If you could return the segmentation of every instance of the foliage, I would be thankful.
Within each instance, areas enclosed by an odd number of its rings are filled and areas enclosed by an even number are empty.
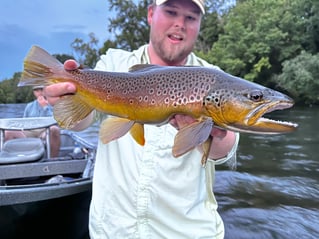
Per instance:
[[[115,48],[117,47],[115,42],[110,40],[108,40],[104,42],[103,47],[99,49],[99,53],[100,55],[105,54],[106,51],[110,48]]]
[[[202,21],[201,30],[199,34],[197,43],[196,44],[195,49],[198,53],[199,54],[205,54],[210,51],[211,46],[216,42],[217,42],[219,36],[222,32],[222,25],[221,27],[219,16],[217,12],[207,12],[203,17]]]
[[[17,86],[20,79],[21,73],[15,73],[12,79],[7,79],[0,82],[0,102],[1,104],[14,103],[24,103],[33,100],[32,88],[28,87],[19,87]]]
[[[67,60],[70,59],[74,59],[74,57],[70,55],[66,54],[53,54],[54,57],[62,63],[63,63]]]
[[[94,33],[90,33],[89,35],[90,41],[86,42],[82,39],[76,38],[71,44],[71,45],[75,52],[76,58],[78,62],[86,67],[93,68],[94,68],[99,58],[98,45],[98,40],[95,36]]]
[[[249,80],[265,84],[270,84],[270,80],[273,75],[281,72],[282,68],[282,63],[286,60],[291,59],[299,55],[302,50],[306,50],[314,52],[318,50],[318,39],[314,36],[318,35],[318,19],[318,4],[311,4],[314,2],[310,0],[303,1],[301,0],[246,0],[237,2],[236,6],[231,9],[223,18],[224,23],[223,32],[219,37],[217,42],[212,46],[212,50],[207,54],[206,59],[211,62],[216,64],[228,72],[245,78]],[[305,32],[307,34],[300,34]]]
[[[149,29],[147,19],[147,9],[149,5],[154,1],[150,0],[145,0],[137,1],[138,3],[135,3],[136,1],[116,0],[109,0],[110,7],[110,11],[116,11],[116,17],[109,19],[109,32],[114,34],[115,38],[114,42],[117,48],[128,50],[132,50],[137,49],[140,45],[148,43],[149,38]]]
[[[275,77],[274,76],[274,80],[279,86],[284,88],[289,91],[292,96],[299,102],[308,104],[319,103],[319,94],[318,96],[319,88],[319,54],[311,55],[313,54],[303,51],[300,55],[290,60],[285,61],[283,64],[283,69],[282,73]]]

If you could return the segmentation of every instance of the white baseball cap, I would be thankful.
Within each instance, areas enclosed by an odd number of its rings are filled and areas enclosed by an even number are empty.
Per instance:
[[[198,6],[202,13],[203,14],[205,14],[205,0],[192,0],[192,2],[193,2]],[[156,5],[160,5],[168,1],[169,0],[155,0]]]
[[[45,87],[42,85],[35,85],[37,86],[33,86],[32,89],[35,90],[42,89]]]

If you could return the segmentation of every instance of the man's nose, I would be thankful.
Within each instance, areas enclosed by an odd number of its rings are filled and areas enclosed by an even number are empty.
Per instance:
[[[184,30],[186,27],[185,21],[186,22],[184,17],[180,16],[182,17],[177,17],[175,20],[174,26],[180,28]]]

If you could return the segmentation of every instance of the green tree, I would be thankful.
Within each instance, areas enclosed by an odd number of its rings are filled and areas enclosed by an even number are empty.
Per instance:
[[[311,20],[314,24],[314,29],[318,28],[314,20],[318,15],[317,6],[311,5],[311,0],[247,0],[238,2],[223,18],[224,24],[223,29],[223,33],[219,36],[218,41],[213,46],[206,59],[218,65],[226,71],[253,81],[259,82],[267,85],[273,75],[281,72],[282,68],[282,62],[295,57],[304,49],[315,50],[316,40],[314,39],[312,30],[306,31]]]
[[[111,40],[106,40],[108,41],[105,41],[102,47],[102,48],[99,49],[99,53],[100,55],[105,54],[106,51],[110,48],[116,48],[117,46],[115,42]]]
[[[71,43],[71,47],[73,48],[75,52],[76,60],[81,64],[85,66],[90,68],[94,68],[99,58],[98,45],[98,40],[95,36],[94,33],[90,33],[89,36],[89,41],[85,42],[83,39],[77,38]]]
[[[132,50],[137,49],[140,45],[145,44],[149,41],[149,29],[147,19],[147,7],[154,1],[150,0],[135,1],[117,0],[109,0],[110,7],[110,11],[114,11],[116,17],[109,19],[109,32],[114,34],[115,38],[114,42],[117,48],[128,50]]]
[[[304,51],[300,55],[290,60],[288,60],[283,63],[283,69],[282,73],[273,78],[277,85],[287,90],[292,96],[295,99],[299,102],[308,104],[319,103],[319,94],[318,96],[319,88],[319,54],[313,55]]]
[[[205,54],[210,51],[212,45],[216,42],[217,42],[219,36],[222,32],[222,28],[219,14],[215,11],[216,12],[208,12],[203,16],[201,28],[195,48],[199,55]]]
[[[17,86],[20,79],[21,73],[15,73],[13,77],[14,78],[4,80],[0,82],[0,103],[4,104],[13,103],[24,103],[32,100],[33,98],[32,89],[29,87],[19,87]]]
[[[53,54],[54,57],[62,63],[63,63],[67,60],[70,59],[74,59],[74,57],[68,54]]]

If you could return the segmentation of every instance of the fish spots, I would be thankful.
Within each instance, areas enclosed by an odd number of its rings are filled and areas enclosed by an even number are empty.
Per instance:
[[[114,99],[122,102],[126,102],[130,105],[139,105],[152,106],[175,107],[173,108],[183,107],[188,104],[202,104],[204,97],[208,95],[208,94],[214,86],[215,79],[212,76],[212,72],[201,67],[186,67],[181,70],[180,67],[171,67],[173,68],[154,69],[150,71],[145,71],[138,73],[116,73],[104,81],[99,83],[99,87],[103,89],[106,94],[106,99],[110,101]]]
[[[150,88],[148,92],[150,95],[153,95],[155,91],[153,88]]]
[[[221,98],[222,98],[219,91],[217,90],[218,91],[213,91],[209,93],[210,94],[206,96],[203,103],[206,104],[208,103],[216,105],[218,107],[222,106],[221,105]]]

